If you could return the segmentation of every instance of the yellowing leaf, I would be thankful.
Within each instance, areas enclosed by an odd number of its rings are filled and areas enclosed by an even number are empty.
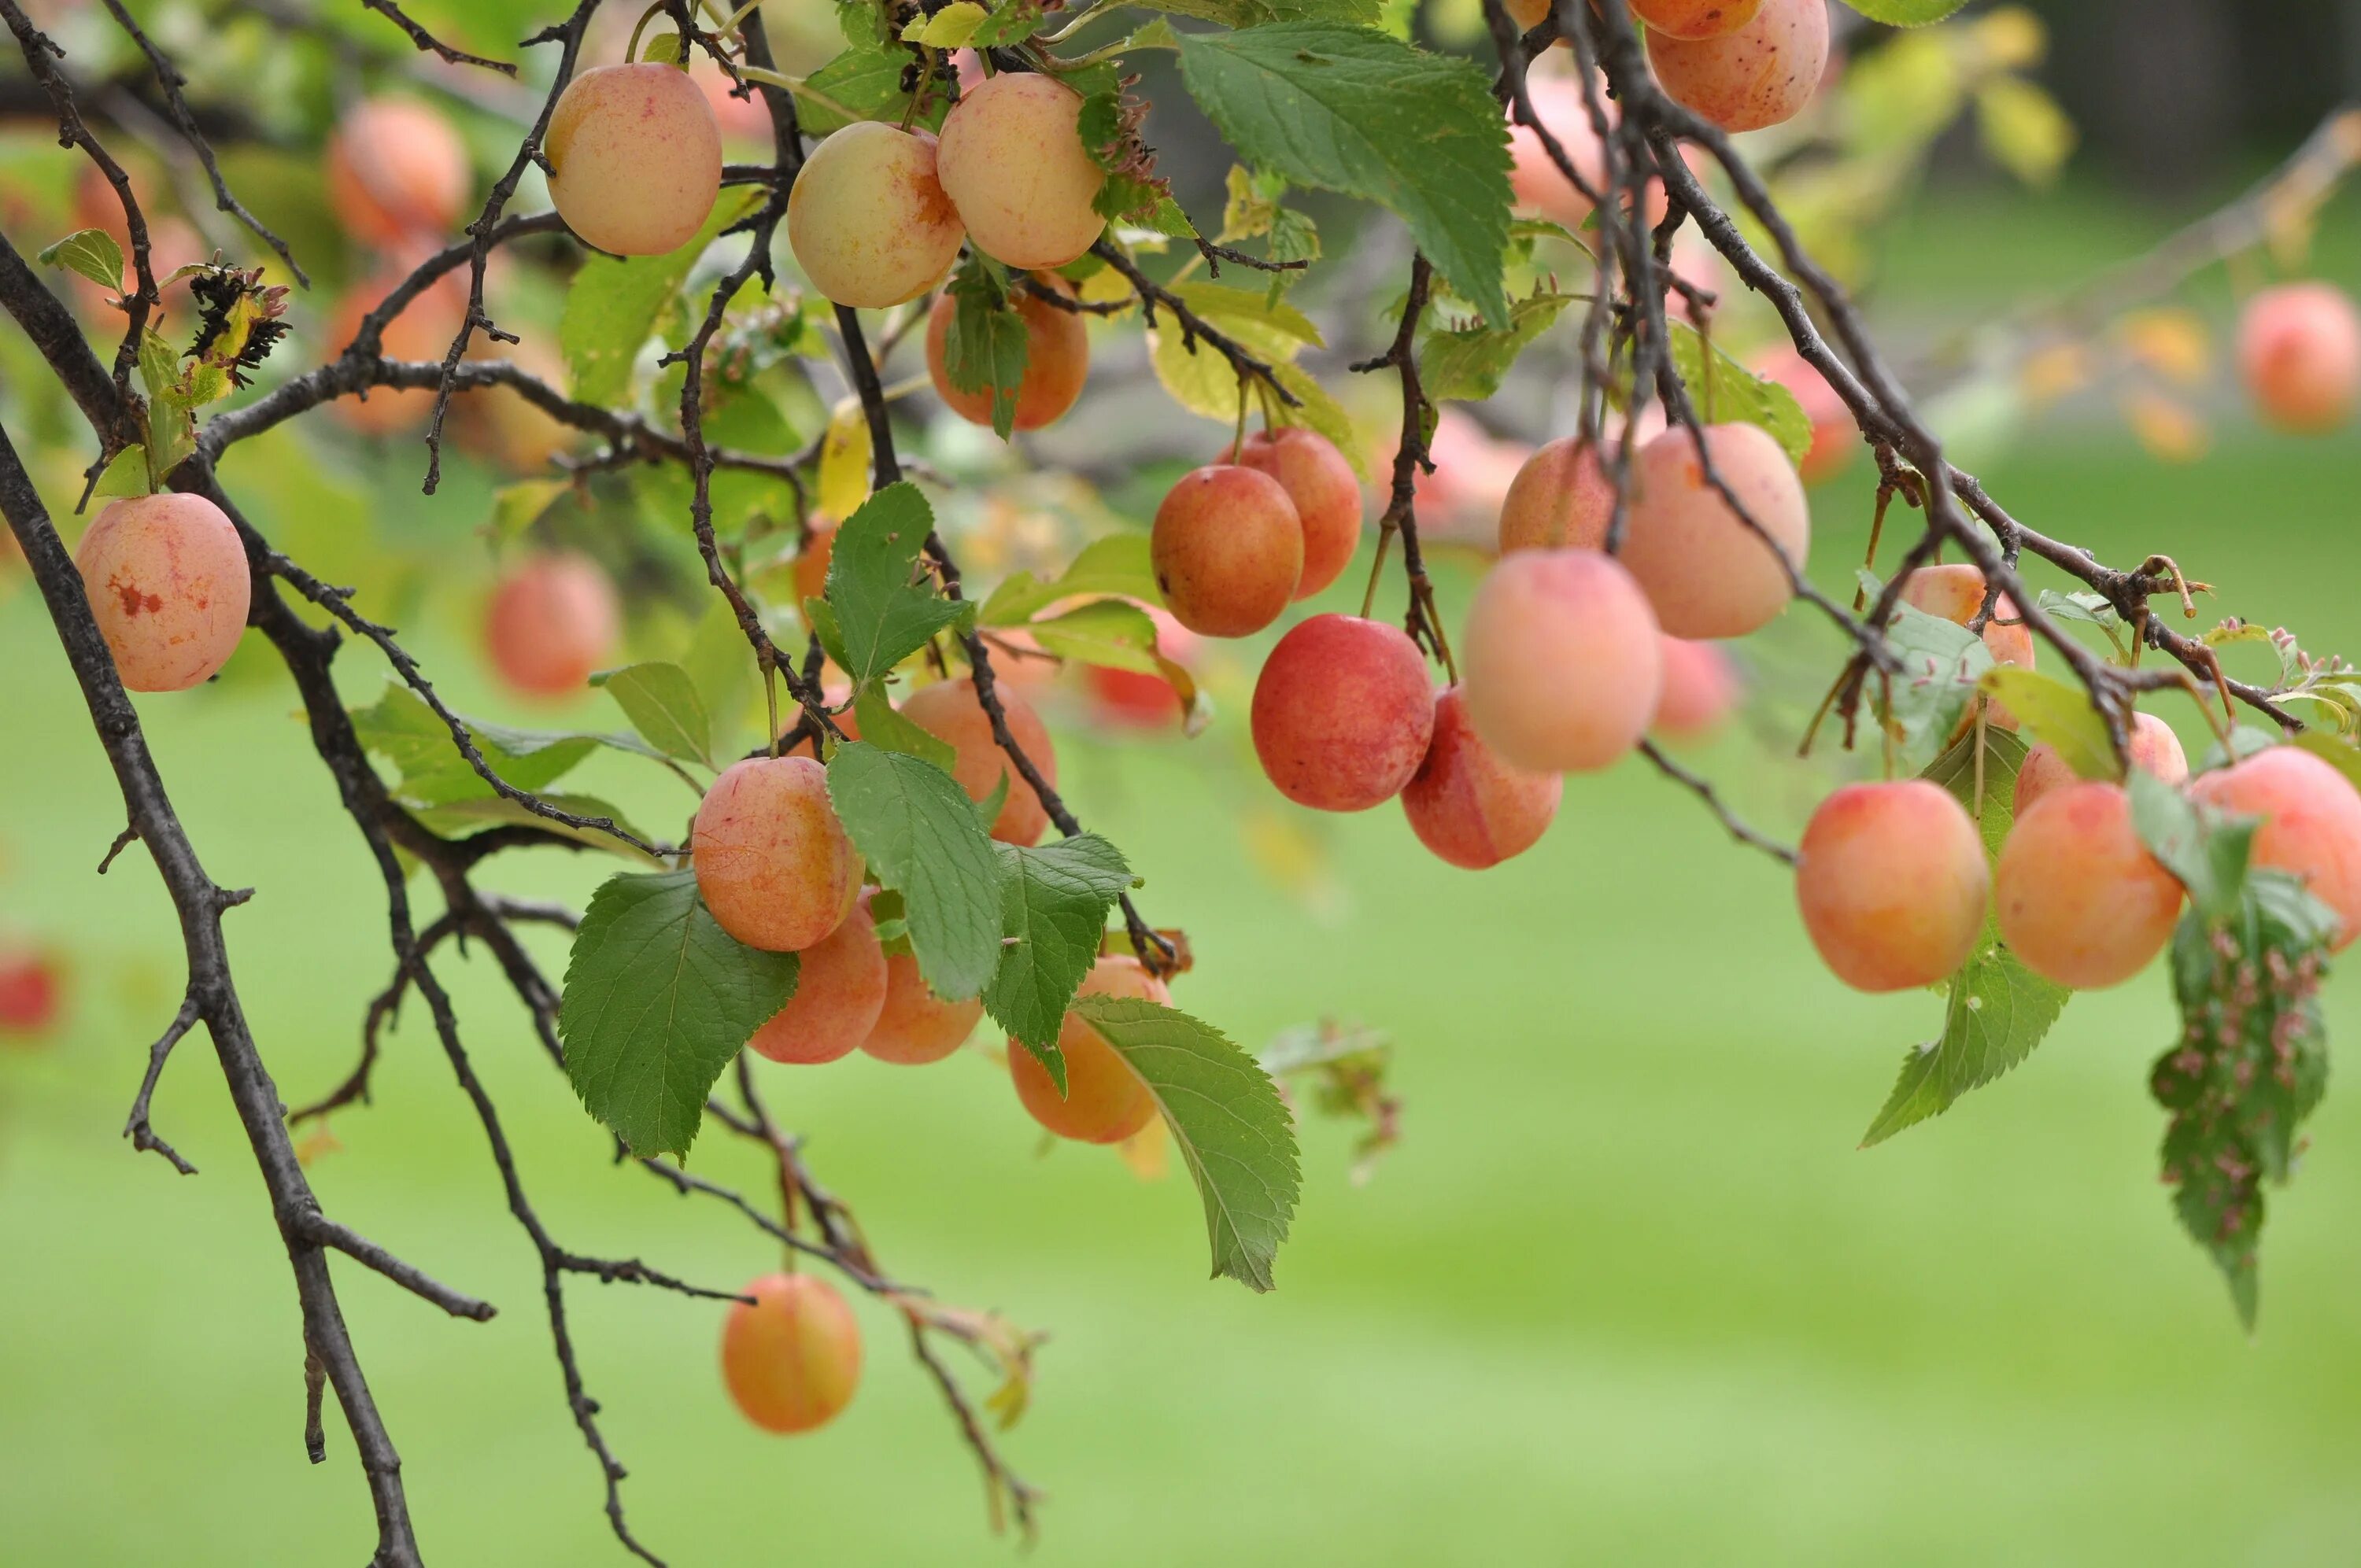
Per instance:
[[[821,513],[837,518],[850,517],[870,495],[872,470],[871,435],[864,413],[857,400],[847,399],[840,402],[831,413],[819,457],[817,504]]]
[[[2116,333],[2132,360],[2179,386],[2193,387],[2202,383],[2210,374],[2213,356],[2210,334],[2204,322],[2192,311],[2176,307],[2160,307],[2131,313],[2117,323]]]
[[[2210,429],[2201,416],[2186,404],[2157,391],[2142,389],[2125,394],[2122,407],[2128,427],[2146,448],[2161,461],[2182,464],[2201,459],[2210,446]]]
[[[1137,1179],[1145,1181],[1159,1181],[1170,1176],[1170,1138],[1161,1118],[1154,1118],[1146,1124],[1139,1132],[1119,1142],[1115,1149],[1126,1166]]]
[[[2046,187],[2053,181],[2076,144],[2076,133],[2071,121],[2045,90],[2022,77],[2000,76],[1986,82],[1975,94],[1978,130],[1986,153],[2018,180],[2030,186]]]

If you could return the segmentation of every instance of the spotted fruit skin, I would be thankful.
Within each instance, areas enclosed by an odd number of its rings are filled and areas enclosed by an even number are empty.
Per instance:
[[[578,74],[567,86],[552,115],[543,148],[554,171],[548,181],[553,205],[578,236],[596,248],[624,256],[666,255],[691,240],[710,214],[719,190],[723,159],[719,128],[706,97],[688,73],[669,63],[646,61],[597,68]]]
[[[237,646],[250,609],[251,580],[247,554],[234,524],[213,502],[193,495],[165,493],[109,502],[80,541],[75,559],[93,612],[126,689],[146,692],[179,691],[199,685],[218,672]]]

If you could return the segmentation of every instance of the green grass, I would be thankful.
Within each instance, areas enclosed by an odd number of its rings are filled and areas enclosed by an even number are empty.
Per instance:
[[[2360,1556],[2361,1349],[2361,1098],[2341,1084],[2316,1122],[2316,1150],[2269,1220],[2261,1336],[2246,1341],[2209,1265],[2177,1232],[2152,1169],[2160,1123],[2142,1078],[2172,1025],[2161,976],[2079,1001],[2026,1069],[1872,1153],[1852,1146],[1937,1003],[1847,994],[1812,959],[1776,867],[1724,841],[1692,801],[1637,767],[1572,784],[1555,831],[1525,860],[1477,879],[1425,858],[1392,810],[1315,827],[1345,899],[1319,916],[1280,893],[1241,843],[1234,808],[1261,796],[1224,762],[1244,717],[1235,701],[1202,747],[1126,757],[1064,741],[1078,806],[1145,871],[1153,916],[1190,927],[1201,963],[1179,1000],[1247,1042],[1328,1011],[1395,1035],[1407,1141],[1358,1189],[1343,1132],[1308,1129],[1306,1194],[1271,1297],[1206,1280],[1201,1215],[1184,1179],[1143,1185],[1096,1150],[1044,1157],[994,1065],[974,1053],[929,1071],[851,1062],[766,1079],[890,1267],[948,1296],[1049,1330],[1035,1407],[1007,1445],[1052,1494],[1038,1563],[2346,1563]],[[113,788],[32,598],[0,604],[13,743],[0,756],[8,908],[76,950],[81,1006],[56,1049],[0,1060],[1,1508],[11,1563],[359,1562],[369,1517],[347,1437],[331,1412],[328,1464],[304,1464],[296,1305],[247,1155],[202,1038],[184,1044],[158,1103],[159,1124],[204,1173],[183,1180],[115,1135],[148,1038],[170,1012],[178,947],[154,874],[136,849],[103,881],[89,872],[121,818]],[[566,1416],[529,1251],[430,1033],[412,1020],[313,1177],[331,1212],[503,1310],[489,1325],[456,1322],[342,1262],[337,1280],[436,1563],[614,1563],[593,1465]],[[994,1562],[972,1466],[883,1312],[862,1306],[871,1356],[860,1398],[833,1429],[794,1443],[762,1438],[734,1419],[713,1374],[717,1310],[648,1290],[575,1283],[568,1301],[638,1530],[670,1561]],[[349,1062],[361,1005],[388,972],[379,898],[279,680],[144,702],[161,765],[213,874],[258,894],[228,922],[257,1033],[289,1101],[321,1091]],[[2222,603],[2352,642],[2352,445],[2241,444],[2191,470],[2157,470],[2104,439],[2064,435],[1985,475],[2016,510],[2118,558],[2161,547],[2223,586]],[[452,966],[469,1033],[544,1214],[566,1242],[726,1287],[773,1263],[751,1229],[618,1168],[483,966]],[[1741,738],[1705,757],[1783,832],[1808,799]],[[1866,506],[1847,489],[1820,501],[1822,576],[1838,582],[1860,549]],[[598,868],[550,855],[508,867],[509,886],[579,899]],[[759,1168],[719,1137],[697,1146],[693,1169],[753,1188]],[[2330,992],[2341,1045],[2361,1029],[2361,992],[2347,975]],[[614,778],[658,824],[686,803]],[[357,696],[379,678],[357,652],[344,671]]]

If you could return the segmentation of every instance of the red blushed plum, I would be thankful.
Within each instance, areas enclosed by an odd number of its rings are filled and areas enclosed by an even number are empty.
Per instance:
[[[2299,748],[2282,745],[2265,750],[2229,768],[2203,774],[2191,788],[2198,799],[2220,809],[2263,819],[2253,842],[2252,863],[2301,877],[2312,894],[2336,913],[2342,924],[2333,949],[2342,951],[2361,936],[2361,798],[2351,783],[2328,762]]]
[[[1615,506],[1615,490],[1604,473],[1594,445],[1573,436],[1545,443],[1528,459],[1511,482],[1501,507],[1499,537],[1499,554],[1535,548],[1603,548]]]
[[[2153,714],[2136,713],[2129,740],[2131,764],[2169,784],[2179,784],[2189,777],[2189,766],[2180,739],[2166,722]],[[2033,747],[2020,766],[2013,796],[2014,815],[2023,817],[2039,798],[2061,786],[2075,782],[2078,776],[2053,747],[2044,743]]]
[[[1532,848],[1554,818],[1564,786],[1558,774],[1528,773],[1503,762],[1479,738],[1466,718],[1463,696],[1455,685],[1437,695],[1429,751],[1400,796],[1409,820],[1419,839],[1443,861],[1467,870],[1485,870]]]
[[[1343,573],[1356,550],[1362,533],[1362,502],[1357,478],[1343,454],[1326,437],[1301,426],[1288,426],[1250,436],[1233,455],[1235,462],[1277,479],[1296,509],[1303,537],[1303,563],[1292,598],[1300,602],[1326,587]]]
[[[855,1318],[842,1297],[827,1282],[805,1274],[774,1274],[754,1280],[743,1291],[754,1303],[733,1302],[725,1320],[720,1355],[723,1385],[742,1415],[758,1429],[783,1435],[805,1432],[827,1424],[849,1404],[859,1383],[862,1351]]]
[[[1065,1065],[1066,1091],[1062,1097],[1049,1073],[1024,1045],[1012,1037],[1007,1044],[1009,1069],[1019,1100],[1038,1123],[1058,1136],[1094,1144],[1115,1144],[1140,1131],[1156,1113],[1155,1096],[1120,1052],[1076,1013],[1070,1011],[1062,1021],[1058,1044]],[[1097,959],[1077,994],[1129,997],[1169,1005],[1169,989],[1133,956],[1104,956]]]
[[[1718,644],[1664,636],[1660,643],[1664,676],[1661,695],[1650,731],[1658,738],[1676,741],[1698,741],[1719,729],[1735,709],[1743,693],[1737,669],[1729,653]]]
[[[771,1061],[787,1064],[817,1064],[838,1060],[861,1046],[879,1022],[888,989],[887,964],[866,905],[858,902],[835,930],[801,953],[796,987],[789,1002],[754,1034],[748,1045]]]
[[[1294,504],[1279,480],[1253,467],[1217,463],[1194,470],[1177,482],[1159,507],[1151,534],[1151,559],[1158,585],[1171,613],[1184,627],[1208,636],[1240,637],[1263,630],[1276,620],[1294,597],[1304,569],[1305,533]]]
[[[743,759],[724,771],[709,787],[693,820],[691,860],[707,908],[727,934],[750,946],[774,951],[801,951],[818,945],[844,921],[858,894],[862,863],[829,801],[824,767],[807,757]]]
[[[1667,95],[1729,132],[1743,132],[1779,124],[1798,115],[1815,95],[1828,66],[1831,39],[1825,0],[1763,0],[1752,18],[1731,32],[1698,38],[1685,38],[1652,29],[1647,39],[1649,61]]]
[[[1334,613],[1312,617],[1291,630],[1274,646],[1258,676],[1251,707],[1251,729],[1257,756],[1268,777],[1287,799],[1312,808],[1343,812],[1367,810],[1397,795],[1416,773],[1432,740],[1434,714],[1433,692],[1422,656],[1406,634],[1393,625]]]
[[[1565,175],[1535,128],[1512,121],[1510,126],[1512,196],[1519,213],[1553,221],[1578,232],[1589,219],[1594,204]],[[1602,191],[1608,182],[1604,146],[1590,118],[1589,106],[1578,81],[1535,73],[1527,77],[1528,95],[1536,117],[1590,190]],[[1662,220],[1670,203],[1661,180],[1650,180],[1645,211],[1650,226]],[[1618,111],[1601,85],[1600,103],[1612,122]]]
[[[1082,144],[1079,126],[1082,96],[1049,75],[1003,71],[966,92],[944,119],[938,159],[938,175],[976,248],[1010,268],[1052,269],[1065,266],[1087,251],[1104,228],[1104,220],[1093,208],[1106,176]]]
[[[1500,558],[1477,589],[1458,650],[1466,709],[1477,733],[1506,762],[1533,772],[1590,772],[1610,766],[1634,748],[1656,712],[1663,681],[1661,644],[1654,619],[1633,577],[1612,557],[1583,550],[1526,550]]]
[[[590,246],[621,256],[664,255],[680,247],[697,233],[713,209],[722,171],[721,135],[712,109],[689,73],[671,64],[644,61],[594,69],[577,75],[557,101],[544,142],[552,203],[573,231]]]
[[[1823,959],[1840,981],[1865,992],[1893,992],[1937,983],[1959,970],[1971,955],[1982,929],[1989,899],[1990,875],[1980,833],[1960,801],[1941,786],[1921,780],[1847,785],[1827,798],[1812,817],[1799,849],[1796,892],[1805,925]]]
[[[324,167],[329,205],[349,236],[366,245],[387,249],[423,240],[439,245],[455,226],[470,192],[471,172],[465,143],[442,115],[423,103],[404,96],[367,99],[346,115],[326,146]]]
[[[1844,471],[1862,444],[1848,407],[1822,373],[1791,345],[1780,344],[1751,357],[1748,364],[1754,373],[1778,383],[1795,396],[1812,426],[1811,443],[1800,466],[1800,476],[1807,485],[1817,485]]]
[[[797,262],[822,294],[835,303],[860,308],[885,308],[916,298],[942,279],[956,259],[966,232],[938,180],[938,145],[934,136],[862,120],[845,126],[820,142],[796,180],[789,197],[788,233]]]
[[[0,1034],[29,1037],[44,1035],[54,1026],[61,1011],[62,987],[59,964],[39,951],[0,949]]]
[[[807,521],[807,532],[800,551],[793,562],[793,576],[799,598],[823,598],[825,594],[827,576],[831,559],[837,527],[833,520],[814,513]]]
[[[2184,890],[2147,849],[2133,825],[2128,797],[2120,785],[2081,781],[2049,791],[2015,822],[1994,872],[1994,906],[2001,936],[2018,959],[2038,974],[2076,990],[2109,987],[2134,977],[2164,948],[2178,919]]]
[[[1780,557],[1800,571],[1809,554],[1810,513],[1800,479],[1776,440],[1755,424],[1730,423],[1704,427],[1705,444],[1717,474],[1763,532],[1751,529],[1707,477],[1696,439],[1686,428],[1671,429],[1645,444],[1637,457],[1634,502],[1621,559],[1645,591],[1664,632],[1694,640],[1735,637],[1756,630],[1776,617],[1793,595],[1790,576]]]
[[[93,612],[126,689],[146,692],[179,691],[199,685],[218,672],[236,649],[247,620],[251,589],[247,556],[235,527],[219,509],[202,497],[170,492],[108,502],[81,539],[74,556]]]
[[[1065,414],[1079,399],[1089,371],[1089,344],[1082,318],[1020,288],[1014,294],[1015,308],[1026,332],[1027,358],[1015,400],[1014,429],[1029,431],[1047,425]],[[989,428],[993,422],[993,390],[964,391],[952,385],[946,359],[950,331],[958,308],[956,300],[947,293],[938,296],[930,311],[926,339],[927,365],[934,389],[945,405],[968,422]],[[1069,298],[1074,293],[1071,284],[1047,273],[1039,281]]]
[[[2306,281],[2264,290],[2248,301],[2240,323],[2237,350],[2241,377],[2267,422],[2294,433],[2322,434],[2344,425],[2361,403],[2361,316],[2351,299],[2330,283]]]
[[[926,986],[913,955],[899,951],[885,958],[886,987],[878,1019],[860,1048],[875,1058],[897,1065],[923,1065],[944,1059],[958,1050],[971,1036],[983,1011],[981,999],[945,1003]]]
[[[900,704],[901,714],[954,749],[953,776],[972,799],[982,802],[997,790],[1005,776],[1009,791],[991,830],[992,838],[1025,847],[1036,843],[1049,824],[1048,815],[1033,787],[1014,771],[994,736],[971,679],[960,678],[919,688]],[[1012,736],[1053,787],[1058,766],[1049,732],[1034,708],[1018,692],[1005,685],[995,685],[995,694],[1005,711]]]
[[[515,691],[534,697],[560,697],[578,693],[590,674],[611,659],[621,636],[620,601],[606,571],[588,557],[571,554],[536,554],[513,567],[502,576],[487,607],[485,638],[496,672]]]

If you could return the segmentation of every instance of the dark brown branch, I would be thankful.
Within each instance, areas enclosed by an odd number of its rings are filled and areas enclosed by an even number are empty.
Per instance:
[[[423,27],[403,13],[394,0],[360,0],[366,9],[385,16],[406,34],[419,51],[434,53],[447,63],[478,66],[514,78],[517,73],[516,64],[484,58],[458,49],[437,39]]]
[[[1227,361],[1239,378],[1242,397],[1247,380],[1259,381],[1286,406],[1298,407],[1301,400],[1278,379],[1270,365],[1209,323],[1170,290],[1156,282],[1115,242],[1104,237],[1093,244],[1091,251],[1131,282],[1148,326],[1154,327],[1159,308],[1169,313],[1180,330],[1183,347],[1191,350],[1200,340]]]
[[[201,1006],[193,994],[184,999],[172,1023],[150,1047],[148,1063],[125,1127],[125,1135],[140,1152],[154,1151],[164,1157],[182,1176],[197,1174],[196,1168],[178,1154],[171,1145],[153,1133],[150,1122],[150,1104],[171,1050],[199,1020]]]

